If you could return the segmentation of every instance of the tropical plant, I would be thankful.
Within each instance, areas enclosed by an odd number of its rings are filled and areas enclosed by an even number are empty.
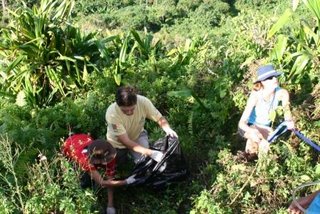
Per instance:
[[[311,82],[315,82],[319,74],[319,68],[320,64],[319,62],[320,50],[319,46],[320,42],[320,2],[316,0],[302,0],[305,5],[313,15],[315,20],[308,20],[300,19],[300,28],[294,30],[288,34],[279,34],[276,39],[277,40],[271,56],[275,60],[289,70],[288,74],[285,78],[293,83],[303,83],[307,76]],[[267,36],[270,38],[280,31],[288,22],[290,17],[294,14],[289,8],[271,28]],[[295,10],[299,1],[294,1],[294,8]]]
[[[49,105],[67,96],[74,95],[73,93],[87,85],[89,78],[89,73],[97,69],[92,63],[100,59],[100,52],[94,32],[87,35],[82,35],[80,30],[67,23],[74,5],[74,1],[54,1],[42,0],[39,7],[34,6],[33,9],[26,7],[10,12],[13,19],[11,23],[1,31],[2,39],[0,53],[2,57],[1,66],[2,70],[1,75],[3,79],[1,86],[2,91],[8,92],[23,99],[24,97],[28,104],[35,106],[40,106]]]

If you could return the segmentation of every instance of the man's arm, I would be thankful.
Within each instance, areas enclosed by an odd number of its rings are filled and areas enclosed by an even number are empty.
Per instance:
[[[144,155],[150,156],[152,152],[151,150],[144,147],[143,147],[134,141],[130,139],[126,133],[118,136],[117,135],[118,140],[122,143],[129,149],[133,151],[141,154]]]
[[[174,137],[178,137],[178,136],[174,130],[172,130],[167,120],[163,117],[162,117],[157,121],[160,127],[164,130],[166,134],[171,136]]]
[[[140,154],[148,156],[157,162],[159,162],[162,160],[163,154],[161,151],[152,150],[144,147],[138,144],[130,139],[127,134],[123,134],[118,136],[118,140],[122,143],[128,148],[133,151],[136,152],[140,153]]]
[[[144,101],[144,105],[147,117],[148,118],[152,120],[157,122],[160,127],[164,130],[166,134],[171,136],[174,137],[178,137],[178,136],[175,131],[172,130],[167,120],[163,117],[159,111],[152,103],[149,99],[145,97]]]

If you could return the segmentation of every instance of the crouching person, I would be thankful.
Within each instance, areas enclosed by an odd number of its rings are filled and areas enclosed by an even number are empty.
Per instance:
[[[275,70],[272,65],[266,65],[260,67],[257,71],[257,78],[254,82],[254,86],[250,95],[243,113],[238,125],[239,129],[240,135],[247,139],[245,151],[249,158],[256,157],[258,153],[267,153],[269,149],[269,144],[267,140],[268,135],[272,132],[271,123],[271,116],[281,104],[284,112],[284,119],[289,130],[295,129],[290,108],[290,103],[289,94],[287,90],[280,87],[278,80],[278,77],[283,73]]]
[[[108,196],[108,206],[106,210],[107,214],[112,214],[116,213],[114,206],[113,195],[113,187],[121,186],[133,183],[135,180],[134,176],[131,176],[124,180],[114,180],[116,159],[115,161],[116,151],[111,144],[106,141],[101,139],[93,140],[89,135],[83,134],[77,134],[69,137],[65,142],[62,149],[63,154],[68,158],[79,166],[83,172],[80,179],[82,188],[89,187],[93,183],[103,188],[107,188]],[[101,170],[105,170],[105,176],[101,176],[99,172]]]

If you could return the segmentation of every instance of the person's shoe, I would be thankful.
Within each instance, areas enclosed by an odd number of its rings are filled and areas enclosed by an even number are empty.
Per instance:
[[[108,214],[116,214],[116,211],[114,207],[107,207],[106,212]]]

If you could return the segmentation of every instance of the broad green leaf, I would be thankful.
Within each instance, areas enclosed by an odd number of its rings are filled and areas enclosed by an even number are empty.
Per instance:
[[[307,182],[312,180],[309,175],[301,175],[300,177],[300,181],[303,182]]]
[[[306,66],[310,60],[310,57],[308,55],[304,54],[305,55],[302,55],[297,58],[300,58],[295,61],[299,63],[296,64],[296,62],[294,66],[296,68],[296,72],[299,73],[303,72],[302,71]],[[296,65],[298,66],[295,66]]]
[[[174,48],[170,50],[167,54],[167,56],[171,56],[177,53],[178,51],[179,53],[178,49]]]
[[[172,96],[177,97],[186,98],[192,96],[191,90],[187,89],[183,89],[185,90],[175,91],[171,91],[167,92],[168,96]]]
[[[73,62],[76,62],[76,59],[70,58],[72,57],[64,56],[61,55],[56,59],[61,60],[65,60]]]
[[[4,72],[0,70],[0,75],[2,78],[2,80],[6,80],[8,77],[8,75]]]
[[[284,35],[283,36],[282,34],[277,37],[277,43],[275,45],[274,50],[277,58],[280,63],[281,59],[282,61],[283,55],[285,52],[287,46],[287,42],[288,38]]]
[[[316,175],[320,175],[320,164],[318,164],[315,166],[315,170],[314,170]]]
[[[121,63],[126,61],[126,53],[128,46],[128,42],[129,36],[126,36],[125,40],[123,42],[119,56],[119,62],[121,62]]]
[[[61,77],[58,76],[57,72],[52,69],[53,68],[46,67],[45,70],[48,75],[48,77],[51,82],[56,88],[56,89],[60,91],[61,95],[66,96],[65,92],[64,91],[63,87],[61,83],[62,80]]]
[[[272,111],[271,110],[269,114],[269,118],[273,123],[275,120],[276,116],[276,112],[277,111],[273,110]]]
[[[317,45],[319,40],[319,35],[315,33],[314,34],[314,30],[310,28],[311,27],[307,24],[309,23],[303,22],[302,25],[303,30],[307,36],[312,37]]]
[[[301,74],[303,70],[306,66],[310,60],[310,57],[307,55],[305,54],[301,54],[303,55],[298,56],[294,63],[293,68],[292,66],[291,72],[289,76],[290,78],[294,75]]]
[[[142,41],[139,35],[136,31],[132,30],[131,32],[136,41],[142,49],[145,49],[144,43]]]
[[[226,90],[220,90],[220,98],[224,98],[227,94]]]
[[[5,71],[7,73],[16,67],[25,57],[26,56],[20,56],[16,58],[8,67]]]
[[[84,65],[82,77],[82,79],[84,82],[88,82],[89,78],[89,75],[87,69],[87,65],[85,61]]]
[[[117,85],[120,86],[121,82],[121,75],[119,74],[114,74],[114,79]]]
[[[245,62],[243,62],[240,66],[241,70],[242,69],[246,66],[251,64],[253,60],[254,61],[255,60],[255,56],[251,56],[247,58],[246,58]]]
[[[304,3],[313,14],[317,17],[319,23],[320,19],[320,1],[318,0],[303,0]]]
[[[268,34],[267,38],[269,39],[270,38],[276,33],[287,23],[289,19],[292,14],[291,10],[289,9],[287,9],[284,13],[279,19],[272,27],[269,31]]]
[[[185,46],[184,47],[184,51],[189,51],[190,47],[191,47],[192,41],[191,39],[186,39]]]

